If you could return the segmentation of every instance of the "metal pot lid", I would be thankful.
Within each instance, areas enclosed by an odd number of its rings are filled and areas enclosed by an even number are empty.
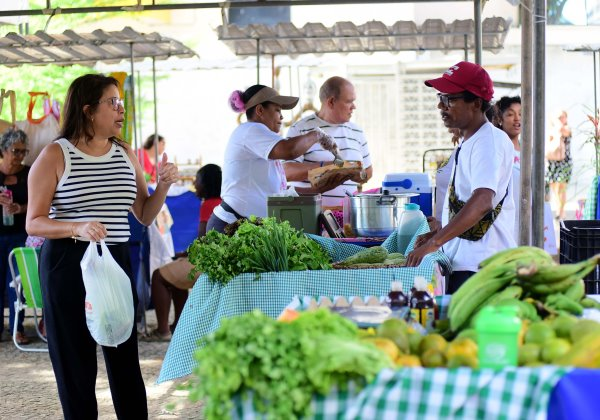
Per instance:
[[[386,190],[383,194],[379,193],[360,193],[350,198],[354,200],[361,202],[361,201],[374,202],[379,205],[392,205],[396,203],[400,199],[407,199],[419,195],[414,193],[389,194]]]

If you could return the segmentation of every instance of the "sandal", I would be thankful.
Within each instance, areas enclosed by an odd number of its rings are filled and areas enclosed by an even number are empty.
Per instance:
[[[24,332],[17,331],[15,338],[17,344],[22,345],[27,345],[31,343],[31,342],[28,338],[24,333]]]
[[[159,329],[154,329],[144,338],[148,341],[170,341],[172,337],[172,335],[170,332],[166,333],[162,333],[157,330]]]

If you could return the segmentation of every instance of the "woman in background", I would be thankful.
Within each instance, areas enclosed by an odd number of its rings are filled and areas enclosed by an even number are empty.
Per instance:
[[[128,216],[130,210],[143,225],[151,224],[163,205],[170,186],[178,180],[177,168],[163,156],[154,193],[149,195],[143,171],[132,149],[119,139],[124,121],[124,110],[116,78],[95,74],[87,74],[74,80],[68,90],[59,139],[45,147],[32,167],[29,182],[29,205],[26,221],[28,234],[46,237],[40,252],[40,271],[48,347],[65,419],[97,419],[98,411],[95,389],[97,370],[97,345],[86,326],[85,292],[80,263],[90,241],[105,240],[112,256],[129,276],[133,295],[131,305],[135,309],[137,297],[131,270],[128,239],[130,235]],[[148,419],[145,386],[139,365],[136,326],[132,324],[132,333],[129,339],[116,347],[102,346],[115,411],[118,419]]]
[[[19,129],[9,128],[0,136],[0,156],[2,160],[0,164],[0,186],[9,191],[11,196],[6,193],[0,193],[0,204],[5,212],[13,217],[13,225],[0,224],[0,342],[2,332],[4,328],[4,307],[5,297],[8,293],[9,319],[8,330],[12,333],[14,325],[15,314],[16,290],[10,286],[12,278],[8,265],[8,256],[14,248],[24,246],[27,236],[25,228],[25,216],[28,204],[27,181],[30,167],[22,163],[28,152],[28,139],[26,133]],[[17,344],[24,345],[31,343],[24,333],[23,321],[24,317],[24,310],[18,313],[17,330],[15,338]]]
[[[551,134],[561,138],[564,142],[565,146],[565,156],[563,160],[549,161],[546,174],[546,182],[549,184],[552,197],[556,204],[554,209],[557,209],[557,217],[560,221],[565,219],[566,190],[572,174],[573,166],[571,155],[571,141],[572,133],[568,124],[566,111],[561,111],[558,116],[551,119],[551,126],[555,132]]]
[[[152,301],[155,309],[157,321],[157,328],[150,335],[150,339],[155,339],[161,341],[169,341],[175,329],[188,297],[188,289],[192,287],[194,283],[188,276],[193,267],[189,262],[186,252],[184,255],[154,271],[152,275]],[[212,214],[214,208],[222,202],[220,197],[222,177],[221,168],[214,164],[207,164],[197,172],[194,184],[198,198],[202,200],[199,223],[198,237],[205,236],[207,223]],[[174,307],[174,321],[172,325],[168,324],[171,301]]]
[[[155,147],[154,139],[155,135],[151,134],[145,141],[141,150],[144,174],[147,182],[152,183],[156,183],[156,163],[157,149],[159,160],[164,152],[166,144],[163,136],[157,134],[158,148]]]
[[[492,109],[494,110],[493,124],[505,132],[513,144],[514,150],[512,185],[513,198],[515,205],[517,220],[515,224],[515,240],[519,243],[519,238],[520,198],[520,149],[521,121],[521,100],[520,96],[516,96],[512,97],[504,96],[497,101]]]

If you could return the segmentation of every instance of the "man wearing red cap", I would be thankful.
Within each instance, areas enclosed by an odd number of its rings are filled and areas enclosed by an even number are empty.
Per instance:
[[[501,250],[517,246],[513,237],[515,214],[511,181],[513,158],[513,146],[505,132],[493,126],[485,116],[494,92],[492,81],[486,71],[479,65],[467,62],[460,62],[445,71],[441,78],[424,81],[426,85],[438,90],[438,105],[444,125],[448,128],[458,129],[461,137],[453,162],[454,166],[442,214],[441,228],[419,238],[416,248],[408,257],[408,266],[417,266],[425,255],[442,248],[452,262],[453,272],[450,277],[447,292],[452,293],[473,274],[477,271],[479,262]]]

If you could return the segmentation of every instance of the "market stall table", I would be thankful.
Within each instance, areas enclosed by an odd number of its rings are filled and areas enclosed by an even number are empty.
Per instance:
[[[422,276],[432,280],[438,265],[449,267],[449,259],[440,251],[427,255],[419,267],[409,267],[380,269],[301,271],[296,272],[262,273],[258,281],[254,273],[241,274],[225,285],[213,284],[204,274],[197,280],[189,296],[165,357],[158,381],[162,382],[175,379],[190,374],[195,365],[193,354],[197,348],[199,339],[220,327],[221,319],[243,314],[257,308],[275,319],[291,301],[294,296],[378,296],[387,295],[392,281],[402,281],[404,290],[409,290],[415,276]],[[311,236],[325,248],[334,261],[339,261],[363,248],[354,245],[340,244],[331,239]],[[381,245],[395,253],[397,239],[395,232]],[[425,221],[415,235],[409,249],[418,235],[429,231]]]

